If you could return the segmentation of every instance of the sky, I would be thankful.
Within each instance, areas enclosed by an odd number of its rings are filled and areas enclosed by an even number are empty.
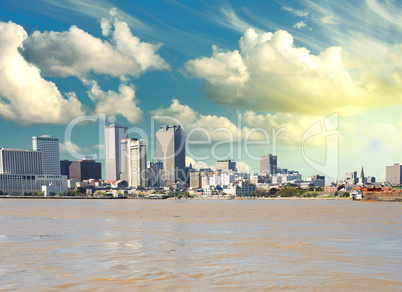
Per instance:
[[[259,169],[259,155],[271,154],[278,155],[278,167],[301,172],[304,177],[321,173],[328,178],[343,178],[346,172],[364,170],[366,176],[375,176],[379,182],[385,180],[385,166],[402,162],[402,3],[395,0],[317,1],[182,1],[30,0],[1,0],[0,8],[0,148],[32,149],[32,136],[48,135],[59,138],[62,159],[76,160],[90,154],[103,163],[104,156],[104,126],[114,122],[129,127],[130,137],[147,139],[148,143],[148,160],[154,160],[154,133],[163,123],[183,125],[187,136],[186,162],[198,168],[213,167],[217,159],[232,159],[237,161],[239,170],[254,172]]]

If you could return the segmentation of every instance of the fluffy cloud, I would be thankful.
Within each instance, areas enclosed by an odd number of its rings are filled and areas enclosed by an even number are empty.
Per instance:
[[[186,157],[186,166],[189,167],[191,163],[192,168],[197,169],[202,169],[209,168],[213,169],[214,168],[213,166],[209,166],[203,161],[197,161],[192,158],[193,157],[187,156]]]
[[[265,114],[257,114],[252,111],[247,111],[242,115],[238,116],[239,122],[234,123],[226,117],[213,115],[203,115],[195,111],[187,105],[181,105],[178,99],[173,99],[171,105],[166,109],[161,108],[152,112],[158,121],[164,123],[181,123],[184,127],[187,135],[191,135],[190,141],[207,141],[209,138],[212,142],[229,140],[236,141],[239,137],[244,141],[266,141],[271,144],[275,144],[288,147],[300,147],[302,142],[303,135],[309,128],[318,123],[323,131],[320,135],[315,135],[306,140],[306,146],[318,146],[325,145],[326,141],[325,125],[332,123],[328,129],[338,129],[337,120],[329,119],[325,121],[323,116],[300,115],[287,113]],[[330,133],[340,135],[338,131]],[[240,121],[241,129],[237,125]]]
[[[63,143],[59,143],[59,148],[61,153],[70,153],[69,149],[73,148],[75,152],[80,152],[80,153],[88,151],[87,150],[87,149],[79,147],[79,146],[75,144],[70,141],[66,141]]]
[[[228,118],[214,115],[202,115],[190,108],[189,106],[180,104],[179,100],[173,98],[172,103],[169,107],[164,109],[162,108],[152,111],[151,113],[159,122],[166,123],[179,123],[183,125],[187,135],[191,135],[191,141],[205,141],[209,138],[211,141],[232,140],[234,139],[231,137],[237,137],[238,129],[236,125],[231,122]]]
[[[43,32],[35,31],[30,37],[26,39],[21,49],[21,53],[27,61],[36,65],[42,70],[43,74],[50,76],[84,76],[91,72],[98,74],[106,74],[118,77],[127,76],[138,76],[148,70],[162,70],[170,68],[164,60],[157,52],[162,44],[152,44],[140,41],[139,37],[133,36],[126,22],[122,21],[116,9],[110,10],[110,19],[102,19],[101,24],[103,34],[111,38],[110,42],[95,37],[75,26],[71,26],[69,30],[61,32],[47,31]]]
[[[346,66],[343,58],[344,54],[341,47],[330,47],[323,51],[317,56],[310,53],[306,48],[294,46],[292,35],[285,31],[281,30],[271,33],[257,33],[252,29],[248,29],[239,41],[240,51],[235,50],[225,52],[214,47],[212,56],[189,61],[184,65],[191,77],[205,79],[204,88],[207,97],[223,105],[242,107],[257,110],[263,110],[280,112],[306,113],[311,115],[326,114],[342,109],[347,106],[351,109],[359,107],[395,104],[400,104],[402,100],[402,88],[399,82],[400,78],[400,68],[396,67],[380,76],[369,66],[376,66],[372,62],[368,64],[349,58],[348,65],[355,61],[353,68]],[[400,53],[396,53],[400,61]]]
[[[301,29],[302,28],[306,26],[306,23],[303,21],[301,21],[299,22],[294,25],[293,24],[293,28]]]
[[[309,15],[309,13],[305,11],[299,10],[294,9],[290,7],[281,7],[285,10],[291,12],[300,17],[305,17]]]
[[[39,69],[26,61],[21,55],[18,50],[22,45],[23,41],[27,39],[27,34],[23,27],[11,22],[5,23],[0,21],[0,115],[3,119],[16,121],[21,124],[27,124],[48,123],[59,124],[66,123],[76,116],[85,114],[81,109],[81,103],[71,94],[68,99],[63,98],[55,84],[42,78]]]
[[[135,97],[135,89],[133,85],[129,86],[122,84],[119,87],[119,93],[111,90],[107,91],[102,91],[100,87],[96,81],[92,80],[82,79],[83,81],[90,89],[88,92],[89,97],[92,99],[96,106],[94,111],[99,114],[112,115],[120,114],[126,118],[130,123],[136,123],[142,120],[142,113],[141,109],[137,105],[138,101]]]

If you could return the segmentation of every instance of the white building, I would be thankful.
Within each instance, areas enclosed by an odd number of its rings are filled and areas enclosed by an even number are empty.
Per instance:
[[[215,186],[220,186],[221,184],[221,176],[216,174],[214,174],[209,177],[209,185],[213,186],[217,187]]]
[[[253,191],[256,191],[256,186],[255,184],[247,183],[241,181],[241,182],[229,185],[228,187],[223,190],[223,192],[229,195],[241,196],[242,197],[246,196],[250,196]]]
[[[58,186],[51,184],[50,185],[46,185],[42,186],[42,192],[43,192],[45,197],[52,195],[58,195],[59,193],[63,193],[67,190],[66,186]]]
[[[0,173],[5,174],[43,174],[42,161],[42,152],[38,151],[27,151],[19,149],[14,149],[0,148]]]
[[[128,128],[117,124],[113,124],[109,126],[105,126],[105,160],[106,176],[106,180],[111,181],[116,181],[121,179],[121,175],[122,169],[121,165],[122,163],[121,158],[122,160],[121,147],[121,140],[127,138]]]
[[[147,158],[147,145],[146,140],[139,140],[130,138],[122,140],[122,174],[122,178],[128,182],[128,186],[135,187],[141,186],[142,187],[148,187]]]
[[[234,173],[222,173],[221,176],[221,185],[223,186],[227,186],[231,184],[235,181],[236,177]]]
[[[43,174],[60,175],[60,159],[59,142],[58,138],[53,138],[45,136],[38,137],[34,136],[32,139],[32,146],[34,151],[42,151],[42,156]]]

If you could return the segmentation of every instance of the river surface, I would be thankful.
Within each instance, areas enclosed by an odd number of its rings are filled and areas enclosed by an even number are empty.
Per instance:
[[[332,290],[397,291],[402,289],[402,203],[360,202],[345,200],[59,200],[1,199],[0,204],[0,291],[97,291],[126,290],[215,291],[233,290],[237,291],[292,290],[315,291]]]

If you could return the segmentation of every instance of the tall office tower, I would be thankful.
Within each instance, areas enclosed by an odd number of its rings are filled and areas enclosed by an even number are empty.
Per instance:
[[[121,140],[127,138],[128,128],[120,125],[114,124],[109,125],[111,126],[105,126],[105,160],[106,176],[106,180],[111,181],[116,181],[121,179],[122,168],[122,164],[121,157],[122,159],[121,150]]]
[[[33,151],[42,151],[43,167],[43,173],[46,174],[60,175],[60,159],[59,142],[58,138],[44,137],[46,136],[37,137],[33,136],[32,139]]]
[[[43,174],[42,157],[42,151],[26,151],[18,149],[12,149],[0,148],[0,174]]]
[[[147,145],[146,140],[139,140],[131,138],[123,139],[121,143],[122,147],[122,178],[127,181],[129,186],[133,187],[137,187],[139,186],[144,187],[148,186],[147,156]]]
[[[149,177],[148,178],[149,184],[147,185],[154,187],[160,187],[165,186],[165,183],[163,173],[163,163],[160,161],[156,161],[154,162],[148,162],[147,164],[147,168]]]
[[[216,170],[222,170],[223,172],[227,172],[232,171],[236,172],[236,163],[235,161],[227,160],[218,160],[216,163]]]
[[[402,164],[398,163],[394,163],[394,164],[390,166],[386,166],[386,182],[390,183],[392,185],[401,185],[402,183]]]
[[[268,155],[260,156],[260,175],[264,177],[268,177],[276,174],[277,172],[277,156],[274,156],[270,154],[266,154]]]
[[[156,134],[156,159],[163,162],[164,175],[166,179],[166,186],[172,186],[175,182],[180,180],[185,182],[185,133],[180,125],[165,125],[160,127]]]
[[[74,179],[80,181],[91,179],[93,179],[97,180],[101,179],[101,163],[97,162],[95,162],[95,160],[87,158],[83,158],[82,160],[75,161],[71,162],[71,163],[69,167],[69,177],[70,179]]]

